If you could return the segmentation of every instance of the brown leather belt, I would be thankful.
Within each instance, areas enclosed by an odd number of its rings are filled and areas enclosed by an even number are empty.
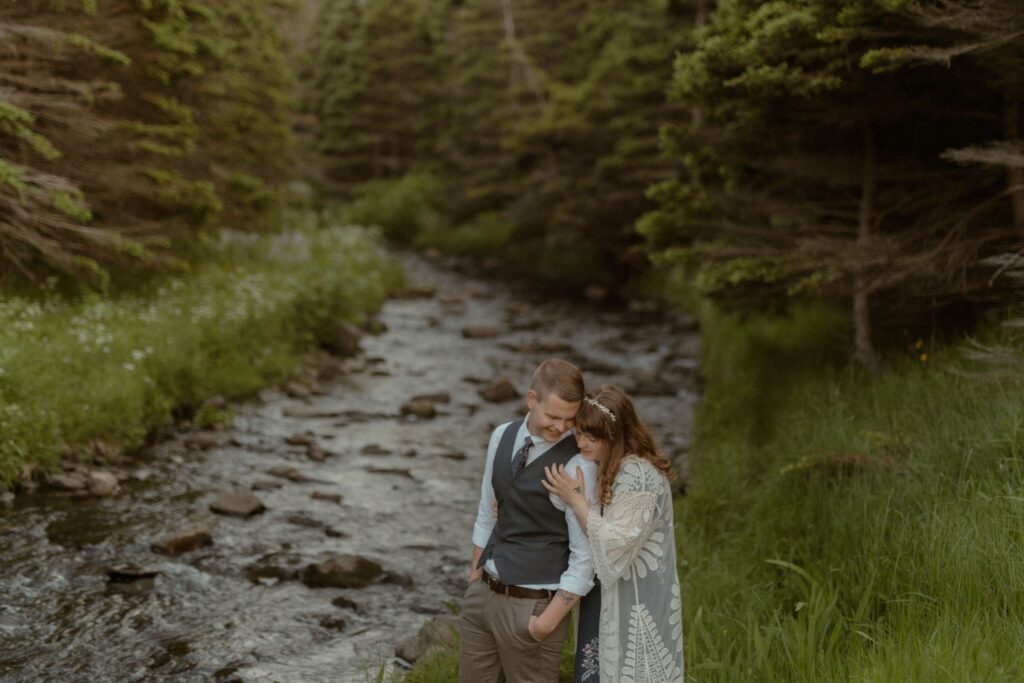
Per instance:
[[[515,586],[508,586],[489,574],[486,570],[482,570],[481,580],[494,592],[516,598],[537,599],[551,599],[554,595],[556,591],[543,589],[532,589]]]

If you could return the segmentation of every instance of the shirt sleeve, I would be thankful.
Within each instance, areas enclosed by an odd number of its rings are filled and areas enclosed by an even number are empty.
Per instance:
[[[497,448],[502,434],[510,422],[496,428],[492,433],[487,452],[483,477],[481,484],[481,491],[477,514],[473,529],[472,538],[473,545],[482,548],[486,547],[496,522],[493,506],[495,498],[492,482],[494,460]]]
[[[568,528],[570,557],[567,569],[560,577],[559,588],[575,595],[584,596],[593,588],[595,572],[587,536],[572,509],[563,503],[559,509],[564,509]],[[570,476],[575,476],[575,469],[578,465],[584,476],[585,490],[589,499],[595,490],[597,473],[596,467],[590,467],[578,454],[567,464],[566,469]]]

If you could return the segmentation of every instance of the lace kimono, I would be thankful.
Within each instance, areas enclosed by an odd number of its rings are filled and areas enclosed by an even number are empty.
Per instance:
[[[593,507],[587,519],[588,535],[595,569],[601,584],[601,620],[599,641],[600,683],[682,683],[684,679],[681,598],[676,566],[672,495],[669,483],[653,464],[634,456],[626,456],[614,482],[612,503],[605,508],[603,515]]]

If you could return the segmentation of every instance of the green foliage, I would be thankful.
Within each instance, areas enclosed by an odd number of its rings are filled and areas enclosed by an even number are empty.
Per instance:
[[[0,482],[8,483],[16,477],[20,464],[30,460],[51,466],[66,445],[79,449],[95,439],[114,441],[129,447],[140,446],[148,432],[169,423],[175,407],[198,408],[213,394],[235,399],[250,394],[266,384],[289,376],[302,352],[329,338],[340,319],[358,323],[381,304],[387,292],[398,285],[401,274],[366,230],[333,228],[320,231],[297,231],[273,237],[253,238],[240,233],[225,234],[214,247],[210,261],[184,277],[159,281],[149,295],[131,294],[108,300],[94,295],[76,303],[53,296],[44,301],[7,297],[0,299],[0,453]],[[220,412],[204,410],[198,420],[223,420]]]
[[[856,318],[858,353],[870,351],[871,327],[943,325],[940,307],[952,299],[970,300],[978,307],[1007,304],[1015,298],[1010,290],[993,291],[982,260],[1004,249],[1014,232],[1006,220],[1008,204],[992,201],[995,176],[941,162],[944,149],[986,139],[996,132],[993,94],[1003,76],[986,78],[965,62],[943,69],[894,70],[893,62],[925,54],[918,43],[929,34],[915,13],[927,11],[922,5],[895,0],[772,0],[721,0],[706,27],[697,32],[694,49],[678,54],[670,87],[671,98],[692,113],[689,121],[676,121],[661,131],[665,150],[686,166],[684,178],[652,185],[648,194],[660,207],[638,223],[656,262],[682,271],[689,281],[722,307],[743,311],[782,310],[799,301],[822,300],[853,309],[854,298],[867,303]],[[972,25],[969,17],[944,20],[940,11],[933,20],[945,30]],[[952,101],[947,93],[962,90],[970,95]]]
[[[273,0],[244,0],[227,4],[198,0],[147,0],[122,8],[88,2],[55,4],[42,27],[34,3],[13,3],[0,10],[0,25],[18,48],[2,55],[6,69],[21,74],[8,101],[0,102],[0,160],[5,171],[0,196],[0,238],[0,266],[6,287],[19,286],[53,272],[95,284],[94,269],[77,266],[92,263],[107,277],[111,270],[157,268],[178,263],[168,246],[185,244],[196,230],[226,223],[262,227],[275,220],[280,197],[276,187],[293,165],[289,89],[292,83],[278,24],[283,12]],[[26,83],[47,83],[44,93],[27,87]]]
[[[555,247],[579,253],[545,255],[546,264],[529,257],[535,277],[563,283],[568,271],[576,282],[621,282],[635,277],[648,266],[632,224],[648,207],[644,193],[649,182],[675,176],[675,165],[659,155],[657,128],[673,115],[664,95],[673,51],[684,45],[689,16],[656,1],[626,4],[611,2],[496,2],[476,0],[454,4],[423,0],[404,0],[398,3],[364,3],[336,0],[323,4],[316,53],[307,79],[315,93],[308,106],[319,118],[318,145],[327,160],[327,179],[345,194],[354,194],[367,206],[360,182],[429,170],[441,184],[440,200],[423,206],[428,226],[418,244],[461,254],[506,255],[510,244],[534,255]]]
[[[1003,375],[988,381],[951,372],[964,364],[955,349],[934,348],[924,339],[908,348],[905,360],[878,377],[845,365],[836,312],[803,309],[789,320],[756,318],[743,323],[708,309],[702,317],[706,397],[699,410],[691,485],[678,510],[689,673],[693,680],[730,682],[740,680],[821,683],[833,681],[1014,681],[1024,675],[1020,651],[1024,578],[1019,559],[1024,548],[1019,491],[1024,484],[1024,405],[1021,376]]]
[[[439,209],[441,185],[431,173],[419,172],[408,174],[396,180],[381,180],[368,182],[359,187],[353,200],[339,207],[338,221],[363,225],[379,225],[390,239],[407,244],[416,242],[421,236],[436,233],[441,220]]]

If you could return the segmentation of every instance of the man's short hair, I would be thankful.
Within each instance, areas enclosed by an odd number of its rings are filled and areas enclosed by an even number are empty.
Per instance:
[[[585,394],[583,377],[578,367],[572,363],[561,359],[545,359],[538,367],[534,373],[531,382],[530,389],[535,392],[539,400],[544,401],[552,392],[563,400],[571,403],[582,401]]]

